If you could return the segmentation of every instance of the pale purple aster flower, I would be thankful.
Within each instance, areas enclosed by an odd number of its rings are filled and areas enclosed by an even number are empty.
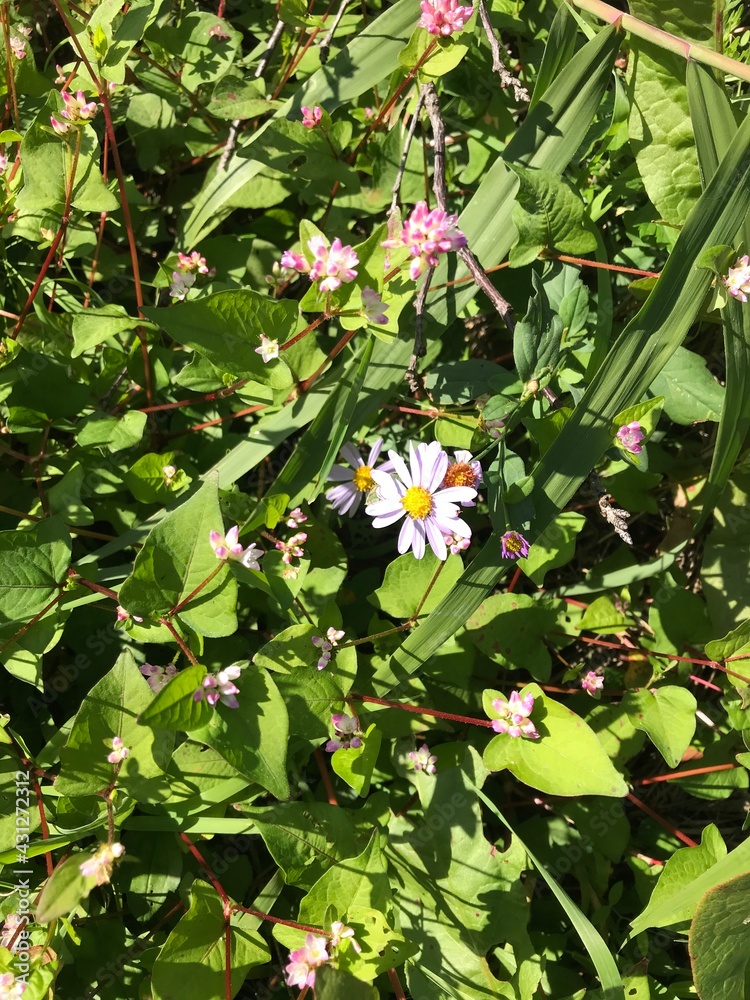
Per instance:
[[[116,764],[120,763],[130,755],[130,749],[125,746],[121,736],[115,736],[112,740],[112,751],[107,757],[107,761],[111,764]]]
[[[383,301],[378,292],[369,286],[365,286],[361,291],[361,295],[363,311],[368,322],[378,325],[383,325],[389,322],[385,312],[390,308]]]
[[[447,36],[462,29],[473,13],[473,6],[460,6],[457,0],[423,0],[420,4],[422,15],[417,24],[418,27],[426,28],[429,34]]]
[[[301,106],[302,118],[302,123],[304,127],[309,129],[314,128],[319,124],[322,119],[323,112],[320,106],[315,105],[312,109],[307,106]]]
[[[493,699],[492,707],[500,717],[492,720],[492,728],[496,733],[507,734],[514,738],[525,737],[536,740],[540,735],[530,718],[534,705],[535,698],[530,694],[521,697],[518,691],[512,692],[508,701],[498,698]]]
[[[446,534],[458,534],[466,538],[471,537],[471,528],[458,516],[459,504],[476,496],[476,490],[470,486],[441,487],[448,465],[448,457],[438,442],[420,443],[415,447],[409,442],[409,465],[394,451],[388,451],[395,470],[394,477],[380,470],[373,470],[371,474],[377,487],[378,499],[366,506],[366,513],[373,518],[373,528],[389,526],[404,517],[404,522],[399,533],[398,551],[403,554],[411,547],[416,558],[422,559],[427,541],[437,557],[442,560],[447,559]]]
[[[736,298],[742,303],[746,303],[750,294],[750,256],[745,255],[737,260],[733,268],[729,268],[727,274],[722,279],[730,294]]]
[[[325,748],[326,752],[332,753],[340,749],[356,749],[362,746],[362,732],[359,725],[359,721],[356,716],[350,716],[344,713],[339,713],[331,715],[331,721],[334,728],[334,737],[327,742]]]
[[[23,996],[28,986],[27,982],[21,979],[16,980],[15,976],[13,972],[0,973],[0,997],[3,1000],[20,1000]]]
[[[238,561],[247,569],[260,571],[259,561],[264,553],[254,542],[245,549],[239,541],[239,526],[232,526],[225,536],[217,531],[210,531],[209,541],[214,553],[218,559]]]
[[[278,358],[280,350],[278,340],[268,338],[265,334],[261,334],[261,342],[260,346],[254,349],[254,352],[260,354],[263,362],[267,363]]]
[[[123,845],[119,843],[106,844],[102,843],[96,853],[91,856],[79,865],[79,870],[84,877],[94,877],[98,886],[107,883],[110,879],[114,860],[122,856],[124,849]]]
[[[465,550],[471,545],[471,539],[454,533],[444,534],[444,540],[452,555],[456,555]]]
[[[429,775],[435,774],[437,757],[431,754],[427,745],[424,744],[419,750],[409,752],[408,756],[413,766],[414,771],[422,771]]]
[[[640,454],[643,451],[641,443],[645,435],[640,423],[637,421],[633,421],[628,424],[621,426],[617,432],[616,436],[624,450],[636,455]]]
[[[410,275],[413,280],[417,280],[426,268],[438,266],[438,254],[459,249],[467,245],[466,237],[456,226],[458,216],[449,214],[439,209],[429,210],[426,202],[420,201],[416,205],[411,214],[403,225],[400,236],[383,241],[380,246],[393,249],[406,247],[414,258],[410,266]]]
[[[482,481],[482,470],[480,462],[474,459],[471,453],[467,450],[455,450],[454,455],[454,461],[449,464],[442,485],[445,488],[456,486],[471,486],[477,491]],[[475,506],[475,500],[462,503],[462,506]]]
[[[315,969],[328,961],[330,957],[327,950],[328,943],[326,938],[307,933],[304,947],[290,952],[289,961],[285,968],[287,986],[314,987],[315,981]]]
[[[581,686],[586,693],[597,700],[600,699],[604,681],[603,677],[592,670],[587,672],[581,679]]]
[[[165,666],[144,663],[140,667],[141,672],[151,689],[155,694],[165,686],[171,678],[175,676],[177,672],[176,667],[171,663]]]
[[[525,558],[528,554],[530,547],[529,542],[518,532],[511,530],[504,533],[501,537],[501,554],[502,558],[514,560],[521,558]]]
[[[195,274],[191,272],[184,273],[178,270],[172,271],[172,282],[169,289],[171,297],[180,301],[184,300],[189,290],[195,283]]]
[[[327,480],[341,483],[326,492],[326,497],[337,512],[342,515],[347,514],[352,518],[359,508],[363,497],[376,486],[371,474],[382,449],[383,439],[379,438],[371,447],[366,462],[362,459],[358,450],[352,443],[343,444],[341,454],[351,468],[339,464],[333,465]],[[380,471],[386,472],[392,470],[392,463],[387,462],[380,465]]]

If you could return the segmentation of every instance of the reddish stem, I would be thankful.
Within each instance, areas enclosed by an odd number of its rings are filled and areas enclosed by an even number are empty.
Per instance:
[[[49,839],[49,829],[43,799],[41,787],[38,778],[32,773],[32,780],[35,793],[37,800],[37,804],[40,820],[41,831],[43,840]],[[53,872],[53,863],[50,851],[44,852],[48,878]]]
[[[330,936],[330,932],[318,927],[302,924],[292,921],[276,917],[266,913],[234,903],[230,906],[233,912],[243,912],[269,922],[279,924],[303,931],[320,935]]]
[[[390,983],[397,1000],[406,1000],[406,996],[398,975],[395,969],[393,968],[388,970],[388,975]]]
[[[166,627],[186,657],[192,665],[196,665],[198,661],[182,638],[169,620],[168,618],[162,617],[158,621]]]
[[[224,906],[226,912],[230,910],[233,906],[225,890],[212,870],[186,833],[181,832],[180,836],[200,865],[216,890]]]
[[[698,844],[669,822],[631,793],[629,793],[626,798],[657,822],[676,837],[688,846],[697,848]]]
[[[191,593],[170,610],[169,615],[173,616],[177,614],[195,597],[199,594],[218,573],[221,569],[226,564],[226,560],[221,560],[208,576],[197,585]]]
[[[514,590],[520,578],[522,571],[520,567],[517,567],[513,575],[507,588],[507,593],[512,593]]]
[[[594,261],[572,256],[550,252],[543,255],[551,259],[582,266],[586,266],[627,274],[631,274],[643,277],[648,277],[659,278],[661,273],[642,270],[640,269]]]
[[[639,780],[634,782],[635,785],[641,786],[645,786],[660,782],[666,781],[677,780],[686,777],[715,772],[734,769],[741,766],[735,763],[728,763],[717,765],[668,773]]]
[[[399,709],[416,714],[429,716],[492,729],[492,721],[474,718],[408,704],[395,702],[361,694],[351,693],[348,697],[354,700],[358,700],[367,703],[377,704],[386,707]]]
[[[339,804],[333,787],[324,756],[320,748],[316,748],[314,752],[315,759],[319,769],[329,804],[336,806]]]
[[[54,598],[39,612],[28,622],[23,625],[17,632],[0,647],[0,655],[7,648],[19,640],[30,628],[44,617],[50,609],[62,599],[64,594],[62,591]]]

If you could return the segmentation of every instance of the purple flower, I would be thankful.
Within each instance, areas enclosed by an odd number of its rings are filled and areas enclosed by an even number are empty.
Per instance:
[[[326,938],[307,933],[304,947],[290,952],[289,961],[285,968],[287,986],[314,987],[316,968],[328,961],[329,957]]]
[[[528,554],[530,547],[529,542],[518,532],[512,530],[505,533],[501,538],[501,554],[502,558],[514,560],[521,558],[525,558]]]
[[[380,470],[373,470],[371,474],[378,489],[378,499],[366,506],[366,513],[373,517],[373,527],[378,528],[388,526],[404,517],[398,540],[398,551],[403,554],[411,547],[417,559],[424,557],[426,540],[439,560],[447,559],[445,534],[458,534],[466,538],[471,537],[471,528],[458,516],[459,504],[474,499],[477,490],[468,486],[442,487],[448,465],[448,457],[438,442],[414,444],[409,442],[410,462],[409,467],[395,451],[388,452],[396,474],[392,476]]]
[[[616,436],[624,450],[633,454],[638,455],[643,451],[641,443],[645,435],[643,429],[638,421],[632,421],[631,423],[621,426],[617,432]]]
[[[456,31],[461,30],[472,15],[473,11],[473,6],[460,6],[457,0],[422,0],[420,5],[422,14],[417,26],[426,28],[429,34],[447,36]]]
[[[362,459],[356,447],[351,443],[347,443],[341,447],[341,454],[352,468],[347,468],[339,464],[332,466],[328,480],[341,483],[326,492],[326,497],[339,514],[347,514],[352,518],[359,508],[363,496],[375,488],[375,483],[371,475],[383,445],[383,441],[380,437],[370,449],[366,464]],[[385,472],[392,470],[392,463],[387,462],[380,466],[380,471]]]
[[[448,214],[440,209],[429,210],[426,202],[420,201],[416,205],[411,214],[404,224],[400,236],[386,240],[380,244],[387,248],[396,248],[407,247],[414,259],[410,266],[410,275],[413,280],[417,280],[426,268],[438,266],[438,254],[462,248],[467,245],[466,236],[456,227],[457,216]]]
[[[507,702],[499,697],[492,700],[492,709],[500,716],[492,721],[492,728],[496,733],[507,734],[514,738],[525,737],[536,740],[540,735],[530,718],[534,705],[535,698],[530,694],[521,697],[518,692],[514,691]]]
[[[423,771],[429,775],[435,774],[437,757],[431,754],[427,745],[425,743],[419,750],[408,753],[409,758],[412,763],[414,771]]]
[[[728,273],[722,279],[730,294],[743,303],[747,303],[750,292],[750,256],[745,255],[736,261],[734,267],[728,269]]]
[[[362,746],[362,738],[363,734],[359,727],[359,722],[356,716],[351,716],[342,713],[332,715],[331,720],[335,732],[333,738],[327,742],[325,748],[326,752],[332,753],[341,749],[356,749]]]
[[[309,129],[314,128],[319,124],[322,119],[323,112],[320,106],[315,105],[312,109],[307,106],[301,106],[302,118],[302,123],[304,127]]]
[[[356,266],[359,262],[357,254],[350,245],[344,246],[339,238],[335,238],[329,247],[324,237],[317,235],[308,240],[307,245],[312,252],[315,259],[311,266],[302,255],[287,251],[283,253],[281,259],[282,266],[291,268],[301,273],[308,273],[311,281],[319,281],[320,291],[330,292],[335,290],[345,283],[351,282],[357,275]]]
[[[604,682],[604,678],[593,670],[588,672],[581,679],[581,686],[586,693],[597,700],[600,699]]]
[[[180,301],[184,300],[189,290],[195,283],[195,274],[191,272],[185,273],[179,270],[172,271],[172,282],[169,289],[171,297]]]
[[[159,692],[177,672],[173,663],[166,666],[156,665],[145,663],[140,666],[140,670],[154,694]]]
[[[337,646],[339,640],[343,638],[346,633],[342,630],[338,630],[331,626],[327,631],[325,638],[317,636],[312,636],[311,641],[315,646],[321,649],[321,655],[317,665],[318,670],[324,669],[330,660],[333,647]]]
[[[378,292],[373,289],[369,286],[365,286],[361,292],[362,305],[365,316],[370,323],[378,325],[385,325],[389,320],[385,314],[389,307],[383,301]]]
[[[240,691],[233,682],[240,676],[241,668],[233,664],[215,675],[208,674],[203,680],[202,685],[194,692],[193,699],[196,703],[205,699],[211,707],[215,706],[219,700],[228,707],[233,709],[238,707],[236,695]]]

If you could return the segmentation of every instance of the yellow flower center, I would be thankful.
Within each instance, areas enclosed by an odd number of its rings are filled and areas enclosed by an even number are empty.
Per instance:
[[[506,537],[504,540],[505,547],[508,552],[515,554],[520,553],[523,547],[523,543],[521,538],[517,533],[511,532]]]
[[[433,501],[432,496],[426,488],[419,486],[409,487],[401,501],[403,507],[408,515],[413,519],[424,519],[430,514],[433,508]]]
[[[368,492],[376,486],[371,475],[371,466],[363,465],[356,469],[353,476],[353,482],[358,491],[363,492]]]
[[[474,487],[475,481],[474,471],[469,463],[463,462],[457,462],[450,465],[446,472],[442,485],[444,488],[455,487]]]

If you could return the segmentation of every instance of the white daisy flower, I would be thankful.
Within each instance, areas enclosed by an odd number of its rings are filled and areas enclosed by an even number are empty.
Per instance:
[[[340,452],[351,468],[336,464],[332,467],[328,479],[341,484],[327,491],[326,496],[338,514],[348,514],[351,518],[358,510],[364,495],[374,489],[375,483],[371,474],[379,456],[384,441],[380,437],[371,448],[366,463],[362,459],[358,450],[352,443],[345,443]],[[381,464],[379,472],[389,472],[393,467],[391,461]]]

